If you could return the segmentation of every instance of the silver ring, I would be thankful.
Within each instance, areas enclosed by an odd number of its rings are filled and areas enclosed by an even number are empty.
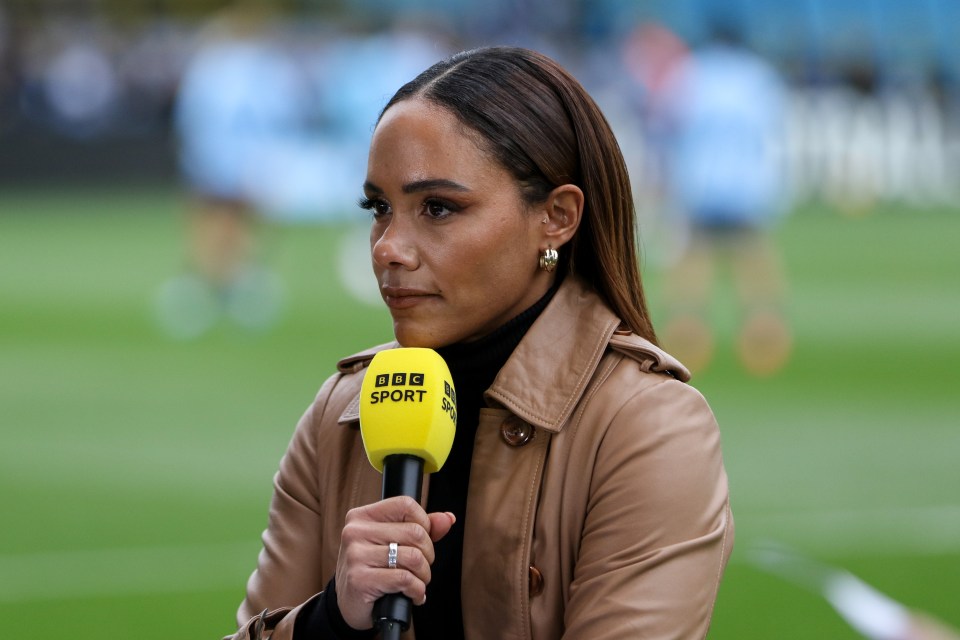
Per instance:
[[[387,567],[393,569],[397,568],[398,551],[399,545],[395,542],[391,542],[388,546],[388,554]]]

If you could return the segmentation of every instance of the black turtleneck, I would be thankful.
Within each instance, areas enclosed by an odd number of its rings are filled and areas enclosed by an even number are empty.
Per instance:
[[[413,617],[418,640],[456,640],[464,638],[461,599],[462,549],[471,462],[480,409],[485,405],[483,395],[525,334],[552,298],[560,284],[559,278],[552,288],[532,306],[490,334],[476,341],[451,345],[437,349],[450,369],[457,397],[457,422],[455,439],[449,456],[442,468],[430,477],[427,512],[453,512],[458,520],[449,533],[434,545],[436,557],[432,567],[432,579],[428,586],[426,604],[413,608]],[[349,631],[336,605],[335,585],[332,579],[325,593],[310,609],[302,611],[296,622],[294,638],[329,637],[332,630],[336,630],[336,637],[345,640],[371,637],[373,632]],[[314,635],[322,631],[329,635]]]
[[[432,566],[432,579],[428,586],[426,603],[412,611],[418,640],[456,640],[464,637],[462,620],[461,585],[463,539],[466,516],[466,503],[472,456],[480,409],[485,405],[483,395],[520,341],[555,293],[556,285],[532,306],[492,333],[474,342],[454,344],[437,350],[450,368],[457,396],[457,427],[453,446],[445,465],[430,477],[427,512],[449,511],[455,514],[457,522],[448,534],[434,545],[436,558]]]

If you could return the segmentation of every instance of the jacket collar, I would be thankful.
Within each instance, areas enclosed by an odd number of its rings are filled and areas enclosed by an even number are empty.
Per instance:
[[[534,426],[554,432],[560,431],[576,407],[609,345],[613,349],[639,362],[642,370],[665,373],[683,381],[689,380],[690,374],[681,363],[652,343],[621,328],[619,320],[613,312],[582,280],[572,274],[567,276],[555,295],[521,341],[485,394],[487,400],[500,405]],[[356,373],[366,367],[376,352],[399,346],[396,341],[378,346],[341,360],[337,368],[343,373]],[[342,425],[359,421],[359,392],[348,404],[338,420]]]
[[[377,352],[398,347],[399,343],[395,341],[376,346],[340,360],[337,365],[338,371],[342,374],[353,374],[361,371],[367,367]],[[338,424],[347,424],[359,422],[360,393],[359,386],[357,392],[347,405],[338,419]]]
[[[619,320],[607,306],[577,277],[569,274],[554,297],[521,341],[486,393],[487,400],[495,401],[535,427],[558,432],[574,410],[606,349],[607,344],[619,325]]]

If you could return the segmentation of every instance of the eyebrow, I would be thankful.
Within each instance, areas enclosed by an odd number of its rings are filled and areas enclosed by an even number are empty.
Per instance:
[[[469,188],[461,184],[451,180],[450,179],[427,179],[411,182],[403,185],[402,189],[403,193],[408,194],[437,189],[446,189],[461,192],[469,192]],[[379,194],[383,194],[383,189],[369,181],[365,181],[363,189],[367,192]]]

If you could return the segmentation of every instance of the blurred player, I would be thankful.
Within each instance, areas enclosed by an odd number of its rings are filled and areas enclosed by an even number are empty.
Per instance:
[[[281,284],[276,276],[258,262],[257,227],[271,176],[276,173],[276,142],[297,131],[304,119],[303,82],[292,62],[270,38],[269,11],[263,3],[246,2],[233,6],[208,25],[200,47],[186,68],[176,103],[175,125],[180,147],[181,171],[190,191],[191,203],[188,214],[187,272],[165,284],[158,297],[160,323],[173,337],[192,338],[211,328],[223,313],[241,327],[260,330],[273,324],[280,310]]]
[[[781,131],[785,96],[780,79],[769,64],[740,45],[737,35],[726,23],[716,23],[709,43],[683,59],[666,84],[664,104],[670,135],[667,151],[667,187],[680,217],[684,249],[666,276],[667,325],[661,335],[665,344],[693,370],[702,370],[709,364],[715,348],[714,333],[708,320],[711,298],[720,270],[730,270],[739,303],[738,355],[749,372],[764,376],[778,371],[788,360],[792,339],[784,314],[785,281],[780,258],[768,230],[784,210],[780,164],[771,144]]]

